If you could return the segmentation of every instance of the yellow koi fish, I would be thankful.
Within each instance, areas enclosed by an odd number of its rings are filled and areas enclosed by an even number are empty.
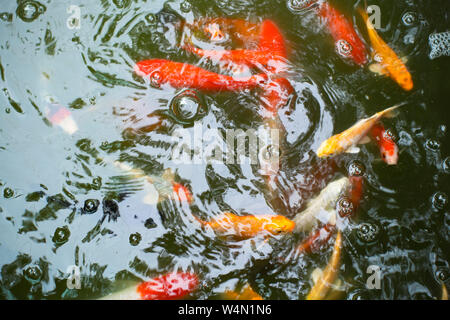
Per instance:
[[[225,300],[263,300],[263,298],[253,290],[249,284],[248,284],[239,292],[228,290],[226,290],[223,294],[224,301]]]
[[[340,230],[337,235],[334,247],[333,253],[327,266],[307,296],[306,300],[320,300],[325,299],[332,285],[336,280],[339,269],[341,252],[342,242],[342,238]]]
[[[278,235],[284,233],[292,232],[295,226],[294,222],[283,216],[279,215],[256,215],[238,216],[232,213],[223,213],[218,217],[209,221],[204,221],[196,218],[202,225],[211,227],[215,232],[225,236],[228,236],[239,239],[248,239],[256,236],[260,234],[269,233],[273,235]]]
[[[383,40],[377,33],[374,28],[367,13],[364,9],[360,8],[358,9],[365,22],[367,27],[369,37],[373,48],[372,55],[374,59],[379,63],[373,64],[368,68],[373,72],[388,76],[398,83],[404,90],[409,91],[413,88],[413,82],[412,77],[404,63],[397,55]]]
[[[317,152],[317,156],[321,158],[327,157],[340,154],[344,152],[353,153],[359,152],[359,149],[354,146],[359,143],[361,144],[369,142],[370,140],[367,135],[376,123],[383,118],[391,118],[396,116],[396,109],[402,105],[397,105],[377,113],[371,117],[361,120],[351,127],[343,132],[333,136],[322,143]]]

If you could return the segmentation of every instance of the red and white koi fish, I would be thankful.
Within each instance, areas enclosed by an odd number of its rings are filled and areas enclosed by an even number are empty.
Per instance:
[[[193,65],[161,59],[151,59],[138,62],[134,68],[136,73],[141,76],[149,76],[153,85],[160,86],[166,83],[177,89],[182,88],[190,88],[205,91],[215,92],[226,91],[241,91],[247,89],[252,89],[265,83],[268,76],[261,74],[243,78],[237,78],[212,72]]]
[[[381,123],[376,123],[370,132],[370,136],[375,142],[379,148],[381,156],[384,162],[385,162],[389,165],[396,165],[398,162],[399,154],[399,150],[397,145],[394,141],[392,136],[389,131],[387,131]]]
[[[172,272],[139,284],[101,298],[101,300],[175,300],[184,298],[196,290],[199,284],[199,281],[197,275],[193,273],[183,272]]]

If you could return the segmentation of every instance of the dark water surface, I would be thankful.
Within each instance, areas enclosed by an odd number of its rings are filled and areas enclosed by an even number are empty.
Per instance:
[[[226,289],[248,282],[264,299],[304,299],[311,287],[311,271],[326,266],[333,246],[329,245],[315,254],[283,263],[277,257],[287,256],[291,250],[306,234],[279,237],[261,246],[261,238],[230,243],[201,228],[191,213],[208,219],[226,211],[242,214],[281,214],[293,219],[307,201],[340,174],[346,175],[350,162],[356,160],[365,166],[366,188],[358,216],[344,232],[343,260],[339,275],[346,288],[345,299],[440,299],[442,280],[449,286],[450,222],[448,199],[450,194],[449,107],[449,57],[430,60],[428,38],[431,33],[449,31],[449,1],[385,0],[369,1],[381,7],[381,36],[401,56],[406,56],[415,86],[411,92],[405,92],[391,80],[347,63],[335,52],[333,40],[312,10],[291,11],[285,1],[220,0],[216,1],[61,0],[21,1],[2,1],[0,30],[0,299],[45,299],[98,298],[125,286],[130,282],[143,281],[174,270],[192,271],[198,274],[202,285],[191,297],[198,299],[214,298]],[[276,191],[270,192],[256,166],[247,164],[176,164],[171,158],[174,131],[183,128],[193,133],[195,119],[205,128],[249,130],[261,126],[257,94],[250,92],[201,95],[198,101],[179,101],[182,90],[155,88],[132,72],[134,64],[142,59],[161,58],[190,63],[218,72],[218,67],[179,48],[181,21],[191,22],[202,17],[234,17],[258,22],[270,18],[279,25],[289,45],[289,79],[297,93],[292,105],[283,109],[280,118],[286,130],[281,157],[280,177]],[[374,145],[363,146],[359,154],[337,156],[332,162],[317,159],[314,152],[324,139],[347,128],[358,120],[400,102],[408,102],[397,118],[386,120],[384,124],[394,132],[400,149],[400,160],[397,166],[388,166],[379,160],[379,152]],[[192,205],[161,196],[159,202],[154,187],[139,173],[160,178],[168,167],[173,171],[176,181],[189,187],[195,197]],[[69,109],[79,130],[71,134],[48,120],[53,112],[62,106]],[[360,34],[367,35],[356,10],[359,1],[330,1],[353,20]],[[380,290],[366,288],[369,265],[379,265],[382,274]],[[68,267],[81,267],[81,290],[67,290]],[[67,23],[73,13],[67,11],[71,5],[78,6],[81,15],[79,29]],[[194,118],[176,112],[176,101],[198,113]],[[365,223],[378,233],[369,241],[358,232]],[[118,219],[103,218],[104,212],[118,211]],[[134,169],[130,171],[117,166],[116,160]],[[163,180],[159,189],[162,195],[166,187]]]

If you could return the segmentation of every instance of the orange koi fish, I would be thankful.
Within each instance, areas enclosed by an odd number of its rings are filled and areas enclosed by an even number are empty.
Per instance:
[[[263,300],[263,298],[253,290],[249,284],[248,284],[239,292],[228,290],[226,290],[223,294],[224,299],[227,300]]]
[[[357,64],[361,66],[367,64],[367,53],[365,45],[355,30],[353,26],[346,17],[324,0],[319,7],[319,14],[326,22],[330,32],[336,43],[336,50],[342,55],[350,58]]]
[[[341,232],[339,231],[336,238],[333,253],[327,266],[305,299],[310,300],[321,300],[325,298],[329,291],[332,285],[335,281],[339,270],[341,251],[342,243],[342,239]]]
[[[389,165],[396,165],[398,162],[399,154],[398,146],[394,141],[392,136],[384,127],[381,123],[377,123],[372,129],[370,133],[371,138],[375,141],[379,148],[381,156],[384,162],[385,162]]]
[[[256,236],[260,234],[269,233],[273,235],[278,235],[284,233],[292,232],[295,226],[294,222],[283,216],[279,215],[256,215],[238,216],[232,213],[223,213],[219,217],[207,222],[196,218],[202,225],[211,227],[214,231],[223,235],[243,240],[244,239],[248,239]]]
[[[194,200],[194,198],[192,194],[189,189],[185,186],[181,184],[176,182],[172,182],[173,190],[175,194],[179,201],[186,201],[190,204],[192,204]]]
[[[359,7],[359,11],[365,22],[370,40],[373,48],[372,55],[378,62],[377,64],[373,64],[369,67],[371,71],[377,73],[388,76],[398,83],[404,90],[409,91],[414,87],[412,77],[407,68],[400,58],[397,55],[383,40],[377,33],[370,20],[366,11]]]
[[[264,118],[274,118],[280,108],[286,105],[291,97],[295,90],[287,79],[283,78],[278,78],[267,83],[263,88],[263,93],[261,97],[261,101],[266,111],[263,115]]]
[[[215,92],[222,91],[241,91],[247,89],[253,89],[258,86],[263,84],[266,80],[267,76],[263,74],[244,78],[235,78],[230,76],[214,73],[193,65],[161,59],[152,59],[138,62],[134,68],[136,73],[141,76],[149,76],[153,86],[159,86],[166,83],[177,89],[182,88],[190,88],[205,91],[211,91]]]
[[[196,274],[187,272],[172,272],[139,284],[101,298],[103,300],[173,300],[182,299],[196,290],[199,284],[198,278]]]
[[[386,118],[395,117],[395,110],[402,105],[397,105],[377,113],[371,117],[361,120],[351,127],[343,132],[333,136],[322,143],[317,152],[317,156],[321,158],[340,154],[344,152],[356,153],[360,150],[353,147],[359,143],[364,143],[368,142],[369,138],[365,138],[373,127],[381,118],[386,117]]]
[[[245,49],[227,50],[205,50],[191,46],[185,46],[185,49],[193,53],[211,60],[214,60],[257,68],[263,70],[268,70],[269,72],[278,73],[286,69],[286,47],[284,38],[275,23],[270,20],[265,20],[262,24],[259,44],[258,49],[254,50]]]

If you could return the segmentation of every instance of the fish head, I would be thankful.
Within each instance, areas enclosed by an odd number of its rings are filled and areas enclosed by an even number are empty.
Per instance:
[[[404,67],[399,73],[394,76],[395,80],[405,91],[409,91],[413,89],[414,86],[411,74],[406,69],[406,67]]]
[[[150,75],[156,72],[158,72],[169,62],[168,60],[160,59],[151,59],[147,60],[144,60],[137,63],[136,64],[134,68],[135,73],[141,76],[145,76]]]
[[[337,149],[336,143],[334,138],[330,138],[322,143],[318,149],[316,153],[319,158],[325,158],[333,155],[336,153]]]
[[[264,226],[265,230],[269,232],[274,235],[278,235],[292,232],[295,226],[295,222],[283,216],[279,215],[278,215],[271,218],[269,223],[268,223]]]

